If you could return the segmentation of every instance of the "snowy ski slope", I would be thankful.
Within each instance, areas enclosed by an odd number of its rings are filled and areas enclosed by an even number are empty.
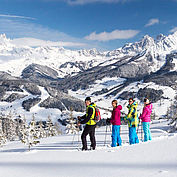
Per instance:
[[[128,132],[127,125],[121,125],[121,135],[123,142],[123,146],[114,148],[109,147],[111,140],[111,133],[108,126],[108,131],[106,139],[106,143],[104,146],[105,136],[105,126],[96,130],[97,148],[95,151],[78,151],[78,147],[81,148],[80,134],[75,136],[73,144],[72,142],[73,135],[63,135],[46,139],[42,139],[40,144],[32,148],[30,152],[26,149],[29,149],[20,143],[21,142],[16,141],[8,143],[0,149],[0,177],[11,177],[9,176],[18,177],[119,177],[150,177],[177,177],[177,153],[176,149],[177,145],[177,133],[169,134],[166,131],[168,127],[166,120],[161,121],[157,120],[151,124],[151,129],[153,140],[149,142],[132,145],[128,145]],[[141,140],[141,132],[139,128],[139,137]]]

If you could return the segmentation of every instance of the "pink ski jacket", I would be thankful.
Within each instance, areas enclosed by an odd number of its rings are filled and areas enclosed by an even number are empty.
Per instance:
[[[150,122],[151,120],[152,106],[151,102],[150,104],[146,105],[143,109],[143,111],[139,118],[142,119],[142,122]]]
[[[114,110],[113,108],[111,119],[110,121],[112,125],[121,125],[121,114],[120,110],[122,110],[122,106],[120,105],[118,105]]]

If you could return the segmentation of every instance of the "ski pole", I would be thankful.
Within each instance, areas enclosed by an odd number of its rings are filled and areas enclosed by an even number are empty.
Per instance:
[[[111,123],[109,126],[110,132],[112,132]]]
[[[139,128],[140,122],[139,122],[137,130],[136,134],[137,132],[137,136],[138,134]]]
[[[77,130],[78,138],[78,149],[79,147],[79,132],[80,128],[78,124],[79,122],[78,118],[76,118],[77,129],[75,130]],[[76,133],[75,132],[75,134],[76,134]]]
[[[79,128],[78,131],[78,149],[79,147],[80,139]]]
[[[76,125],[78,125],[78,119],[76,118],[74,129],[73,133],[73,137],[72,144],[74,144],[74,140],[75,138],[76,132],[78,128]]]
[[[75,136],[76,133],[74,131],[73,137],[72,144],[74,144],[74,140]]]
[[[105,136],[104,145],[105,147],[106,142],[107,130],[107,122],[106,124],[106,131]]]
[[[82,125],[78,126],[78,148],[79,150],[80,137],[79,130],[80,132],[80,126]],[[77,120],[77,125],[79,122],[77,118]]]
[[[141,123],[141,141],[143,141],[143,133],[142,122]]]

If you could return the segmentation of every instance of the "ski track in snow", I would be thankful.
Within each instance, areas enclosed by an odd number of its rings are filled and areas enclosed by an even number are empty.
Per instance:
[[[61,136],[42,139],[39,145],[32,147],[32,151],[28,151],[26,147],[17,141],[8,143],[3,147],[1,147],[0,154],[0,168],[1,172],[0,177],[7,177],[11,176],[16,177],[85,177],[119,177],[138,177],[142,176],[147,177],[151,176],[154,177],[177,177],[177,153],[176,149],[177,145],[177,133],[170,134],[166,133],[167,125],[167,121],[161,120],[163,121],[154,121],[151,125],[151,129],[153,140],[149,142],[141,142],[138,144],[129,146],[128,142],[128,130],[127,125],[121,125],[121,137],[123,141],[123,146],[114,148],[110,148],[111,138],[111,133],[108,126],[108,132],[106,138],[106,144],[104,147],[105,133],[105,127],[99,128],[96,130],[97,150],[93,151],[78,151],[78,147],[81,148],[80,134],[75,136],[74,141],[72,144],[73,135],[61,135]],[[139,129],[139,137],[141,140],[141,129]]]

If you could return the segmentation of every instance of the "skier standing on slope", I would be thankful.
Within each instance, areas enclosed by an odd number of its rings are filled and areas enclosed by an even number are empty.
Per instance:
[[[144,135],[144,142],[150,140],[152,140],[150,129],[151,116],[152,110],[152,102],[151,104],[148,98],[145,98],[144,101],[144,106],[143,111],[139,118],[142,120]]]
[[[86,124],[86,125],[83,132],[81,136],[82,142],[83,147],[82,148],[83,152],[84,150],[88,150],[87,146],[87,142],[86,138],[89,133],[91,144],[91,149],[95,150],[96,146],[95,132],[96,124],[95,119],[94,121],[95,115],[95,109],[96,105],[93,103],[91,103],[91,99],[90,97],[86,97],[85,101],[86,109],[86,114],[84,116],[80,117],[78,115],[78,119],[79,121],[78,126],[80,126],[80,124]]]
[[[136,128],[138,124],[139,120],[138,122],[137,109],[137,105],[138,105],[133,98],[129,98],[129,103],[127,107],[129,111],[128,112],[127,116],[124,117],[125,120],[128,120],[129,132],[129,141],[130,145],[132,144],[139,143],[139,140],[136,132]]]
[[[120,111],[122,110],[122,106],[120,105],[118,105],[117,100],[113,100],[112,103],[113,108],[112,115],[110,121],[110,122],[112,125],[112,143],[111,145],[112,147],[121,146],[122,142],[120,135],[120,131],[121,119],[121,113]]]

